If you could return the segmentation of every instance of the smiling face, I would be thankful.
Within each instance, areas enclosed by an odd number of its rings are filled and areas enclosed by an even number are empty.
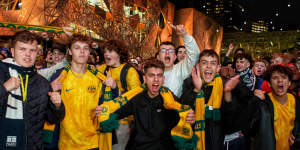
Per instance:
[[[148,90],[148,96],[152,98],[158,96],[159,94],[160,87],[163,85],[164,79],[164,72],[161,68],[151,67],[145,71],[145,76],[144,74],[143,78]]]
[[[159,49],[158,60],[162,61],[164,63],[165,67],[167,70],[172,68],[176,59],[175,48],[174,46],[170,45],[161,45]]]
[[[120,66],[120,57],[119,55],[116,51],[112,50],[108,50],[106,47],[104,51],[104,56],[105,62],[107,66],[116,67]]]
[[[253,67],[253,71],[256,76],[262,76],[263,74],[266,70],[266,64],[263,62],[258,61],[256,62],[255,63]]]
[[[215,77],[217,72],[219,72],[220,68],[220,66],[218,62],[218,58],[217,58],[213,56],[209,56],[205,55],[207,56],[203,56],[200,58],[199,67],[201,78],[207,83],[211,82],[214,78]]]
[[[281,73],[277,71],[276,71],[272,73],[269,83],[269,85],[272,89],[272,92],[276,95],[280,97],[285,95],[286,94],[289,87],[291,83],[289,79],[288,75]]]
[[[71,45],[71,50],[70,48],[69,54],[72,55],[72,63],[82,64],[86,64],[88,60],[90,53],[90,51],[89,44],[85,42],[79,41],[76,42]]]
[[[32,67],[34,65],[37,55],[37,42],[35,39],[34,41],[30,41],[26,43],[19,41],[16,42],[14,48],[11,48],[12,54],[17,64],[24,67]]]
[[[236,67],[237,71],[239,71],[240,72],[245,70],[250,67],[250,63],[247,59],[243,58],[238,58],[240,59],[237,59],[236,63]]]

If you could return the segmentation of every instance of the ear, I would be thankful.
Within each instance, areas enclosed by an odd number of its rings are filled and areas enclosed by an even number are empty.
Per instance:
[[[159,52],[157,56],[157,60],[163,61],[161,59],[161,53]]]
[[[271,85],[269,81],[267,81],[268,86],[271,87]]]
[[[119,54],[117,52],[117,58],[120,63],[121,63],[121,58]]]
[[[145,80],[145,75],[143,75],[143,80],[145,84],[146,78]]]
[[[71,54],[72,56],[72,52],[70,48],[67,50],[70,56]]]
[[[13,58],[14,56],[15,49],[13,48],[11,48],[11,54]]]
[[[248,69],[250,66],[250,62],[248,60],[246,65]]]
[[[288,82],[288,87],[290,87],[291,83],[291,81]]]
[[[218,74],[221,68],[221,64],[217,65],[217,71],[216,71]]]

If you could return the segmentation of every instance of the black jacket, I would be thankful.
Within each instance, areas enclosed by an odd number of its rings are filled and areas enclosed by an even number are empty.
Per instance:
[[[233,133],[241,130],[244,131],[248,131],[250,127],[248,123],[250,122],[250,118],[246,118],[248,111],[244,108],[248,108],[248,102],[252,97],[252,92],[243,84],[240,81],[232,93],[233,98],[232,102],[228,102],[222,101],[221,110],[221,121],[206,120],[205,137],[206,137],[205,141],[206,149],[209,150],[218,150],[222,149],[224,140],[224,135]],[[180,99],[180,103],[190,105],[194,110],[195,106],[195,102],[197,93],[193,92],[194,88],[192,78],[191,76],[184,81],[182,95]],[[205,97],[205,103],[207,104],[211,95],[213,87],[211,86],[207,86],[203,85],[202,89],[204,93]],[[223,78],[223,86],[226,82]]]
[[[118,114],[118,118],[121,119],[130,115],[134,115],[135,130],[133,134],[133,145],[128,149],[133,150],[175,150],[174,144],[171,138],[171,129],[179,122],[179,117],[178,113],[174,110],[166,110],[163,105],[163,101],[160,95],[154,98],[150,98],[147,93],[147,91],[144,91],[136,96],[114,113]]]
[[[12,135],[17,137],[16,145],[10,150],[39,150],[43,149],[42,142],[42,133],[43,127],[45,120],[51,123],[59,123],[63,119],[65,114],[64,106],[63,103],[59,109],[58,109],[52,104],[49,98],[48,93],[52,90],[51,86],[47,80],[38,74],[31,68],[25,68],[5,63],[0,61],[0,149],[6,149],[9,141],[7,140],[8,136]],[[17,70],[25,81],[25,74],[29,74],[28,87],[27,98],[24,103],[21,96],[15,96],[17,100],[22,101],[23,109],[23,119],[10,119],[6,117],[6,112],[7,108],[12,106],[7,104],[9,92],[5,89],[3,85],[10,77],[8,66]]]
[[[255,150],[275,150],[276,148],[276,141],[274,131],[274,109],[272,101],[271,101],[269,96],[266,93],[266,99],[261,101],[258,97],[254,96],[249,107],[250,107],[249,111],[251,112],[252,123],[251,124],[251,132],[254,140],[253,144]],[[294,123],[294,128],[292,132],[296,139],[294,145],[291,146],[291,150],[299,150],[300,148],[300,123],[300,104],[299,99],[295,98],[296,102],[296,115]]]

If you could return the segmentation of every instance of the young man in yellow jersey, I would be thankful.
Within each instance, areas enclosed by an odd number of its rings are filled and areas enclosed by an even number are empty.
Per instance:
[[[112,78],[116,81],[118,89],[120,90],[120,93],[124,93],[137,87],[141,84],[140,80],[139,79],[139,75],[136,70],[127,63],[128,57],[128,52],[126,48],[125,44],[120,41],[116,40],[110,40],[105,43],[102,48],[104,50],[104,54],[105,64],[98,67],[97,70],[104,74],[108,73],[111,74]],[[113,148],[113,150],[125,149],[125,147],[128,141],[129,137],[129,129],[128,118],[124,118],[126,119],[120,120],[120,126],[117,132],[118,144],[114,144],[112,148]]]
[[[263,150],[282,150],[299,149],[299,136],[300,138],[299,121],[300,105],[299,100],[291,94],[287,92],[290,85],[292,77],[292,73],[290,69],[281,65],[274,65],[267,71],[264,78],[268,81],[268,83],[272,90],[270,93],[266,93],[260,90],[255,90],[254,93],[253,103],[250,108],[251,112],[249,115],[253,115],[253,120],[251,125],[253,131],[254,141],[254,149]]]
[[[63,76],[61,80],[62,84],[61,95],[62,99],[65,104],[66,112],[65,118],[60,125],[60,134],[59,139],[58,146],[60,150],[72,150],[76,149],[81,150],[98,149],[99,145],[99,136],[97,132],[99,127],[99,123],[96,116],[94,115],[94,111],[99,102],[99,99],[103,92],[101,92],[102,86],[101,80],[96,77],[94,69],[87,65],[88,59],[90,52],[91,47],[89,38],[85,36],[79,35],[73,35],[70,41],[69,46],[69,54],[72,58],[71,65],[67,66],[62,73],[61,76]],[[116,88],[116,84],[114,80],[109,76],[108,79],[103,81],[103,83],[112,88]]]

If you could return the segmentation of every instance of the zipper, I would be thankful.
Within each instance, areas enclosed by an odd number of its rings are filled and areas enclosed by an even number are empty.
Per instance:
[[[24,141],[25,145],[25,150],[27,150],[27,145],[28,147],[27,140],[27,131],[28,133],[27,129],[27,125],[26,112],[25,114],[26,110],[26,105],[27,101],[23,102],[23,110],[24,124],[24,128],[25,132],[24,130],[25,135],[24,133],[25,139],[24,137],[25,143]]]
[[[23,111],[24,127],[24,150],[27,150],[28,143],[27,134],[28,133],[27,128],[27,122],[26,113],[26,109],[27,99],[28,95],[27,94],[29,93],[24,94],[26,95],[25,101],[24,98],[22,102],[23,106]],[[28,81],[29,80],[21,77],[20,78],[22,79],[23,79],[22,83],[23,82],[24,84],[24,80],[26,80]],[[23,92],[25,92],[25,90],[20,90],[22,91],[22,98],[24,93]],[[29,85],[26,85],[26,91],[27,93],[27,86]]]

